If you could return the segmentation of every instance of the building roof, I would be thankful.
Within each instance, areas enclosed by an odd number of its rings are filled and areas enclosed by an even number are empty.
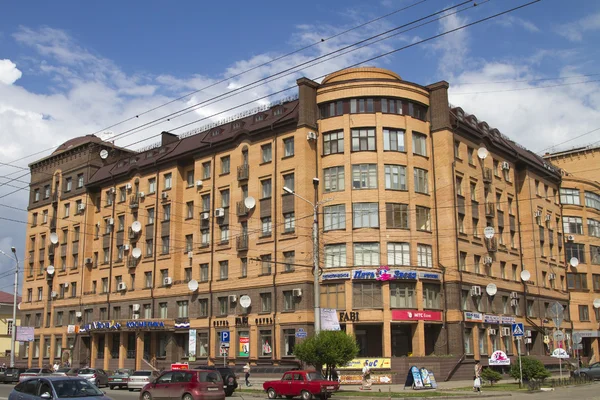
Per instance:
[[[83,144],[92,143],[102,143],[103,141],[102,139],[92,134],[78,137],[69,140],[65,142],[56,148],[52,154],[53,155],[58,154],[75,147],[79,146]]]
[[[550,159],[563,156],[581,153],[591,151],[600,150],[600,146],[587,145],[589,146],[578,147],[566,150],[550,153],[549,152],[545,153],[543,157],[546,159]]]
[[[13,304],[14,298],[14,294],[1,291],[0,292],[0,304]],[[17,296],[17,303],[21,302],[21,296]]]

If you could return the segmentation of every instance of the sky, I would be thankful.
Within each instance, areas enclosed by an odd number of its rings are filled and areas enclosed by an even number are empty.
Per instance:
[[[531,0],[482,0],[474,2],[439,0],[340,0],[291,2],[267,0],[252,2],[234,0],[227,2],[165,1],[42,2],[23,0],[4,2],[0,20],[0,164],[0,199],[0,249],[10,255],[10,246],[16,246],[23,262],[26,221],[28,190],[27,165],[70,138],[92,133],[115,137],[117,145],[137,149],[157,141],[157,135],[164,129],[179,134],[207,123],[294,93],[295,80],[303,76],[320,81],[324,75],[348,66],[365,65],[389,68],[406,80],[425,85],[442,80],[450,82],[450,101],[535,152],[553,151],[587,145],[600,145],[600,45],[600,1],[543,0],[515,11],[433,39],[429,38],[521,5]],[[0,290],[11,291],[13,261],[0,254]],[[147,125],[145,130],[133,129],[189,107],[189,112]]]

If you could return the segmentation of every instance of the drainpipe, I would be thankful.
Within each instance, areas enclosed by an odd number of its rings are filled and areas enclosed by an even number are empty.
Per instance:
[[[213,318],[213,302],[214,296],[212,288],[214,273],[214,261],[215,239],[215,220],[214,213],[216,209],[216,161],[214,152],[211,161],[212,176],[211,201],[210,219],[211,223],[210,234],[210,246],[211,250],[210,255],[209,299],[209,316],[208,339],[209,347],[208,356],[210,360],[211,349],[210,345],[211,341],[211,325]],[[215,354],[215,360],[217,357]],[[210,145],[212,148],[212,143]]]
[[[115,231],[115,221],[116,199],[116,188],[114,178],[111,173],[111,181],[115,191],[112,195],[112,206],[111,217],[113,221],[113,224],[111,228],[109,246],[109,273],[108,282],[107,305],[107,312],[108,320],[112,319],[111,318],[111,307],[110,296],[112,289],[113,258],[114,233]]]
[[[452,176],[453,198],[453,203],[454,225],[456,229],[458,227],[457,208],[456,195],[457,197],[456,189],[455,160],[452,163]],[[463,274],[460,265],[460,257],[459,246],[458,233],[455,231],[456,259],[458,268],[460,284],[460,297],[462,295]],[[461,312],[461,336],[463,347],[463,356],[464,354],[464,329],[465,327],[464,312]],[[482,173],[484,173],[483,166],[482,164]],[[473,346],[475,345],[473,342]]]
[[[156,313],[155,310],[155,302],[154,291],[156,284],[157,253],[157,247],[158,239],[157,237],[159,220],[158,219],[159,195],[159,185],[160,181],[159,176],[159,169],[156,165],[156,161],[153,163],[156,168],[155,182],[156,186],[155,191],[154,219],[153,252],[153,264],[152,281],[152,285],[150,289],[151,299],[151,317],[154,318]]]
[[[271,197],[274,199],[274,207],[275,211],[272,220],[273,234],[275,239],[274,242],[274,255],[275,263],[273,263],[273,271],[274,271],[272,280],[273,292],[273,331],[272,348],[273,356],[272,360],[276,360],[277,343],[280,343],[276,339],[277,334],[276,330],[277,304],[278,295],[276,283],[276,279],[278,272],[278,255],[277,251],[278,237],[278,210],[277,205],[280,194],[277,189],[279,180],[278,173],[278,163],[275,161],[274,166],[273,190],[276,195]],[[273,153],[274,159],[278,161],[278,141],[279,135],[276,133],[274,143],[274,149]]]

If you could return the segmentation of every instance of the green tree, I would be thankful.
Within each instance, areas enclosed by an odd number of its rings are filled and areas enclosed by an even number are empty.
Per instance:
[[[551,376],[550,372],[545,368],[542,362],[536,359],[527,356],[521,358],[522,367],[522,371],[523,381],[538,380],[542,381],[547,378]],[[513,378],[518,380],[520,376],[519,365],[518,361],[511,365],[509,375]]]
[[[502,375],[498,372],[493,369],[488,367],[488,368],[483,369],[481,376],[482,380],[490,382],[490,386],[502,379]]]
[[[337,366],[345,365],[358,355],[359,349],[354,336],[346,334],[344,331],[321,331],[318,335],[314,335],[297,344],[294,349],[294,355],[300,360],[309,365],[314,366],[317,371],[322,371],[325,365],[327,375],[330,375]]]

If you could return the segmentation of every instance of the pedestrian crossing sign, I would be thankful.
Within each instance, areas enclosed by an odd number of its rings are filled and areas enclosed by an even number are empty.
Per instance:
[[[512,333],[513,337],[523,337],[524,335],[524,328],[523,323],[513,323],[512,326]]]

